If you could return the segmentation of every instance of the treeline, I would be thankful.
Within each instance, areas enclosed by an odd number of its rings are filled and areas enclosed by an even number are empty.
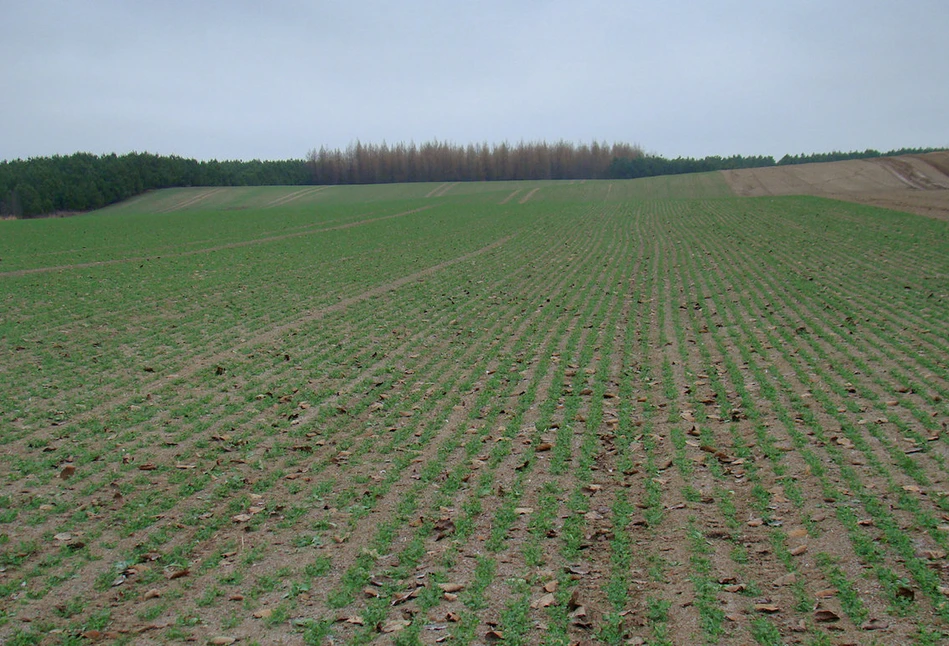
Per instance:
[[[857,151],[845,152],[837,151],[826,153],[822,153],[791,155],[786,155],[778,161],[778,165],[787,165],[860,159],[916,154],[922,154],[946,150],[942,148],[902,148],[883,152],[872,149],[868,149],[864,151]]]
[[[343,150],[322,148],[309,154],[314,184],[354,184],[465,181],[586,179],[609,178],[612,161],[617,158],[635,159],[642,155],[641,149],[629,144],[592,142],[588,144],[533,142],[461,145],[435,141],[420,144],[363,144],[358,141]]]
[[[680,174],[770,166],[777,165],[772,156],[748,156],[736,155],[728,157],[712,156],[697,159],[680,157],[669,159],[654,155],[643,155],[633,158],[613,158],[609,168],[609,177],[615,179],[630,179],[655,176]]]
[[[193,186],[293,185],[311,183],[311,172],[305,160],[267,161],[200,161],[173,156],[162,156],[146,153],[132,153],[120,156],[77,153],[72,155],[35,158],[0,162],[0,216],[32,217],[51,213],[94,210],[152,189]]]

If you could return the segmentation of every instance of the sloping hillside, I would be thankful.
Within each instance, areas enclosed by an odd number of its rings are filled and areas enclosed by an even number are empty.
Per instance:
[[[936,152],[926,154],[872,159],[722,171],[723,176],[737,196],[793,195],[803,194],[834,198],[949,219],[949,152]]]

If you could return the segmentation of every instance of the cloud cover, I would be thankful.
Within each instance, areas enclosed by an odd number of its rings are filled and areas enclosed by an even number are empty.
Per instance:
[[[0,0],[0,88],[0,159],[89,151],[97,153],[145,151],[206,159],[300,158],[321,145],[341,148],[352,142],[448,140],[458,143],[548,139],[628,141],[662,155],[771,154],[911,146],[949,146],[949,74],[948,3],[938,0],[899,2],[849,0],[766,3],[743,0],[696,2],[630,2],[538,0],[449,2],[429,0],[378,1],[117,1]]]

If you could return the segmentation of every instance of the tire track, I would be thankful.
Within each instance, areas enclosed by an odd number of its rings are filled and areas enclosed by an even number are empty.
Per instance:
[[[499,205],[503,205],[507,203],[519,193],[523,189],[517,188],[519,189],[516,189],[502,200],[499,204]]]
[[[502,246],[515,236],[512,234],[474,251],[378,286],[354,296],[342,299],[334,304],[313,310],[289,322],[271,328],[265,332],[259,333],[226,350],[203,357],[194,357],[189,365],[176,373],[178,378],[188,378],[209,366],[227,359],[242,349],[255,345],[272,341],[303,324],[320,320],[328,315],[341,311],[354,304],[387,294],[415,281],[419,280],[453,265],[467,261]],[[80,422],[93,417],[105,409],[114,408],[129,402],[135,395],[127,395],[102,403],[85,413],[72,418],[72,422]],[[154,390],[168,381],[166,377],[138,386],[137,390],[143,392]]]
[[[327,189],[328,185],[315,188],[303,189],[289,194],[276,199],[267,204],[264,208],[273,208],[278,206],[282,206],[286,204],[306,196],[309,196]]]
[[[311,229],[304,231],[237,242],[200,249],[162,255],[161,259],[193,256],[202,254],[278,241],[321,233],[342,230],[400,217],[439,207],[440,203],[398,213],[319,229]],[[148,261],[150,256],[136,257],[59,266],[45,267],[0,272],[0,278],[12,277],[56,271],[61,271]]]
[[[185,200],[181,202],[157,211],[158,214],[164,214],[180,210],[194,205],[224,190],[223,188],[216,188],[203,193]]]
[[[438,197],[442,197],[446,195],[449,191],[459,184],[459,181],[450,183],[435,195]]]
[[[440,185],[433,189],[425,195],[425,198],[439,197],[443,195],[451,188],[459,182],[448,182]]]

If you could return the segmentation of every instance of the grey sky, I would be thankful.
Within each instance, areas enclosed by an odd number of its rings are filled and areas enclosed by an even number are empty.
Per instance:
[[[299,158],[321,145],[344,147],[357,138],[364,142],[446,140],[458,143],[548,139],[627,141],[664,155],[771,154],[911,146],[949,146],[949,3],[944,0],[702,1],[627,2],[539,0],[370,2],[366,1],[0,0],[0,159],[54,154],[146,151],[207,159]]]

